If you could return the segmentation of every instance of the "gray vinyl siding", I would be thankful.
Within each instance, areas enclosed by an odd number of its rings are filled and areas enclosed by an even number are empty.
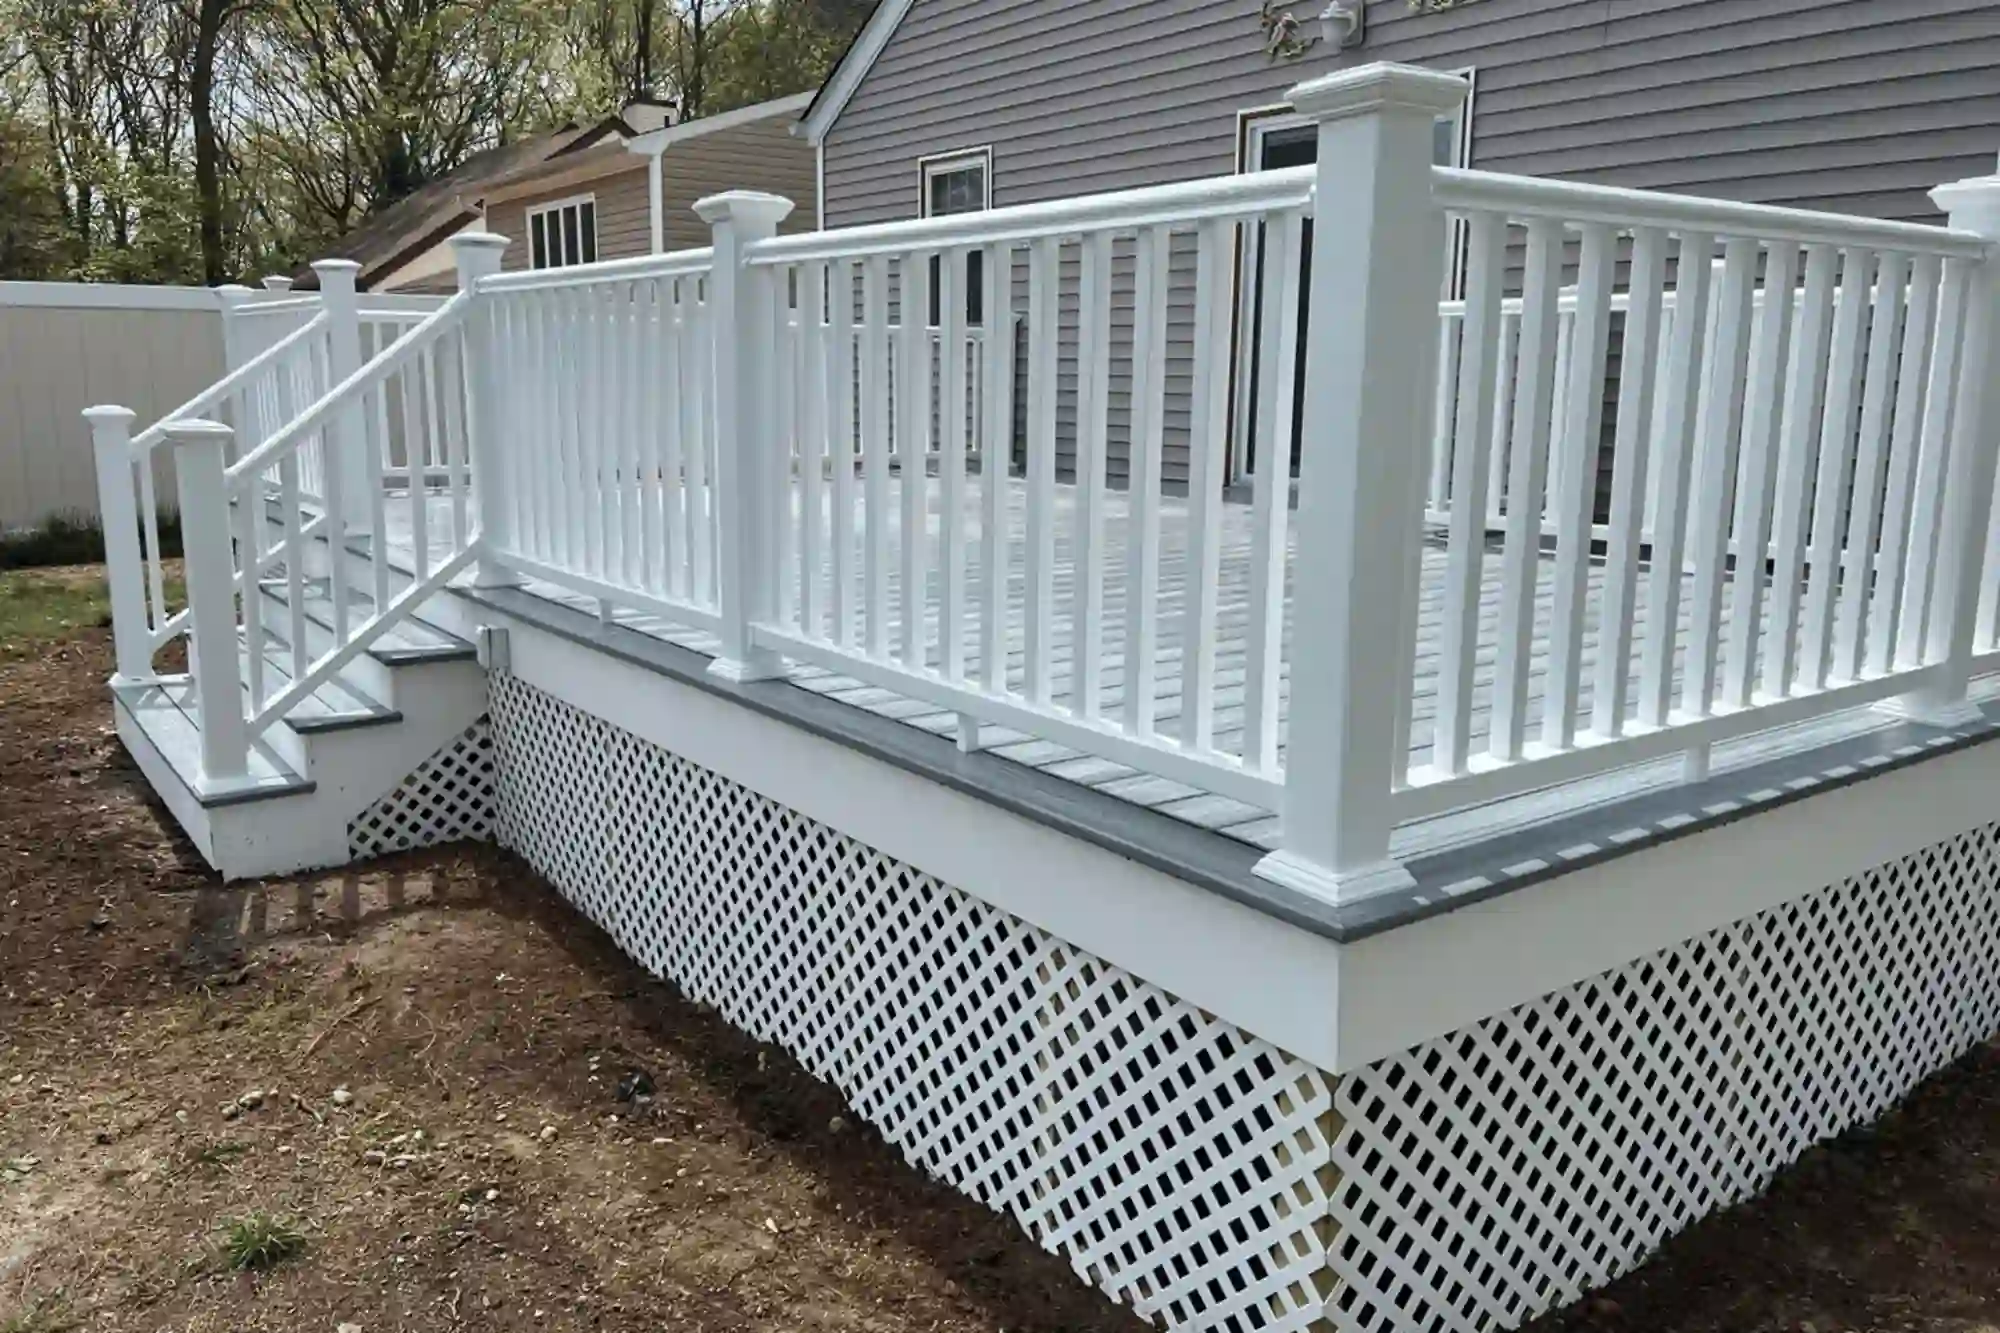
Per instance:
[[[1317,48],[1298,61],[1273,63],[1262,52],[1257,0],[917,0],[824,142],[826,224],[835,228],[916,216],[920,157],[984,144],[993,148],[992,202],[1004,206],[1236,171],[1239,111],[1281,103],[1291,85],[1342,65],[1382,59],[1477,71],[1472,164],[1484,169],[1918,221],[1938,220],[1925,192],[1938,183],[1993,171],[2000,144],[2000,4],[1992,0],[1467,0],[1443,14],[1412,14],[1408,0],[1370,0],[1368,42],[1355,53]],[[1191,345],[1192,255],[1177,256],[1170,394],[1170,476],[1183,476]],[[1123,454],[1123,396],[1113,393],[1114,456]],[[1297,0],[1286,7],[1308,22],[1321,4]],[[1067,438],[1071,388],[1061,397]]]

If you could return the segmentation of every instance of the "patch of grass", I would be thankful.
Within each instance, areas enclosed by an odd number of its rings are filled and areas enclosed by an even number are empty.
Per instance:
[[[0,1320],[0,1333],[68,1333],[80,1326],[70,1313],[65,1292],[58,1290],[38,1298],[11,1316]]]
[[[264,1213],[255,1213],[230,1220],[224,1224],[223,1252],[229,1268],[237,1272],[263,1271],[300,1257],[307,1249],[307,1236],[291,1221]]]
[[[67,638],[80,631],[109,625],[109,595],[100,569],[81,569],[0,571],[0,662],[27,656],[45,644]],[[182,604],[185,594],[179,580],[169,580],[165,590],[170,607]]]
[[[39,527],[19,532],[0,534],[0,570],[102,563],[105,557],[102,526],[96,517],[77,513],[58,513],[47,518]],[[161,547],[164,558],[178,558],[182,552],[179,512],[162,510],[157,519]]]

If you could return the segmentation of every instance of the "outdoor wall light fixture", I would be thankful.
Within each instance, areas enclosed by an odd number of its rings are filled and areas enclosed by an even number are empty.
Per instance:
[[[1339,49],[1349,49],[1360,46],[1366,38],[1366,0],[1331,0],[1318,17],[1325,40]]]

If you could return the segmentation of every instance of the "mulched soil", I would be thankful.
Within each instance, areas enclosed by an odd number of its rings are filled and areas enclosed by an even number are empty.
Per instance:
[[[107,635],[90,628],[0,667],[0,1333],[454,1330],[1133,1330],[1141,1328],[999,1218],[919,1176],[791,1062],[641,974],[518,861],[486,848],[444,849],[317,881],[219,890],[152,798],[109,727]],[[1696,1227],[1641,1272],[1536,1331],[2000,1333],[2000,1056],[1987,1049],[1927,1086],[1879,1127],[1814,1152],[1764,1199]],[[288,1219],[307,1236],[305,1253],[264,1272],[232,1272],[219,1245],[229,1220],[263,1214]],[[650,1098],[620,1100],[638,1070],[654,1088]]]

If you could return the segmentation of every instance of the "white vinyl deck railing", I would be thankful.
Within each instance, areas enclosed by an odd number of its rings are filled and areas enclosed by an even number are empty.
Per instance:
[[[718,673],[749,681],[809,663],[958,713],[963,747],[992,724],[1280,813],[1283,841],[1259,873],[1338,900],[1409,882],[1387,851],[1396,824],[1679,753],[1697,779],[1717,742],[1872,703],[1933,719],[1965,716],[1968,678],[1997,659],[1992,319],[2000,302],[2000,180],[1940,187],[1953,228],[1919,226],[1431,167],[1431,122],[1465,95],[1456,77],[1378,64],[1300,86],[1293,104],[1321,124],[1317,166],[780,239],[788,201],[740,192],[703,200],[712,248],[545,272],[497,274],[498,237],[460,237],[462,295],[445,312],[350,367],[334,336],[330,389],[226,473],[226,502],[276,505],[287,542],[364,493],[361,527],[383,534],[382,495],[406,496],[423,590],[477,559],[483,583],[537,579],[712,633]],[[395,614],[377,560],[367,615],[244,711],[252,730]],[[312,439],[337,452],[318,511],[292,498]],[[1297,486],[1275,462],[1253,468],[1247,505],[1225,498],[1230,455],[1278,461],[1297,449]],[[1448,243],[1463,246],[1463,299],[1437,303]],[[425,529],[439,487],[451,496],[449,540]]]

